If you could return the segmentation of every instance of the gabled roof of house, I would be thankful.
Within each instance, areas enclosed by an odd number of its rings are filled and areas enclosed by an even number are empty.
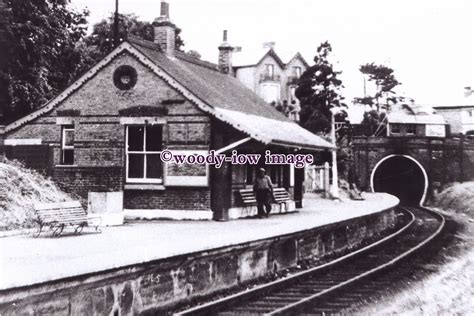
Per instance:
[[[288,146],[310,148],[334,148],[333,145],[303,128],[276,110],[252,91],[246,87],[236,78],[219,72],[216,65],[201,61],[185,54],[177,53],[173,59],[155,49],[142,45],[142,41],[131,39],[132,45],[177,81],[187,88],[204,103],[212,108],[209,112],[224,121],[230,124],[235,128],[264,143],[273,143]]]
[[[285,64],[275,51],[273,48],[272,48],[267,51],[267,53],[256,63],[259,64],[268,56],[270,56],[274,58],[276,62],[280,65],[280,67],[284,68],[285,66]]]
[[[89,80],[116,57],[124,52],[128,52],[170,85],[205,112],[230,125],[254,139],[265,144],[277,144],[299,148],[314,149],[335,149],[334,145],[301,127],[276,110],[235,78],[220,72],[215,64],[202,61],[185,54],[177,52],[174,56],[170,57],[159,50],[158,46],[152,43],[134,38],[130,38],[115,49],[65,90],[36,111],[12,123],[5,128],[7,133],[27,123],[52,110]]]
[[[258,65],[268,56],[270,56],[275,59],[275,60],[282,69],[286,68],[291,62],[291,61],[295,59],[299,59],[305,66],[305,67],[309,67],[309,65],[300,53],[298,52],[289,59],[286,64],[277,52],[272,48],[266,48],[263,52],[263,56],[258,60],[257,59],[259,55],[262,51],[245,53],[246,52],[239,52],[233,53],[232,58],[233,68],[237,68],[254,67]]]
[[[306,68],[310,67],[309,66],[309,65],[303,57],[298,51],[288,62],[286,65],[287,67],[293,60],[298,59],[303,63]]]

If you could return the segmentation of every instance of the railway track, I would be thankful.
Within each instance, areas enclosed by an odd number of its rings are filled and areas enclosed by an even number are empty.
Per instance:
[[[407,225],[390,235],[377,242],[325,264],[270,283],[174,314],[177,315],[220,315],[224,316],[237,315],[323,315],[343,313],[362,301],[366,296],[383,287],[389,286],[394,277],[395,267],[403,265],[405,270],[409,264],[410,255],[419,250],[440,234],[445,224],[445,220],[442,215],[420,207],[401,207],[411,218]]]

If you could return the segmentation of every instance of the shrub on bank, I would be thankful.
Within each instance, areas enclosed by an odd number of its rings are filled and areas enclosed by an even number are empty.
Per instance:
[[[16,161],[8,161],[0,162],[0,231],[32,227],[35,218],[33,205],[34,203],[49,202],[58,202],[71,200],[70,196],[59,189],[55,183],[50,179],[33,170],[25,168],[22,164]]]
[[[435,197],[433,202],[433,206],[437,207],[445,211],[455,213],[461,213],[466,215],[474,219],[474,180],[469,182],[459,183],[455,183],[448,185],[439,193]]]

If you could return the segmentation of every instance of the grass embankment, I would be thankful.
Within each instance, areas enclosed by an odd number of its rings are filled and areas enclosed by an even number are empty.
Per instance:
[[[449,186],[438,195],[432,206],[447,215],[459,225],[455,237],[456,243],[442,249],[441,257],[434,265],[435,273],[429,273],[420,281],[409,284],[405,290],[394,296],[382,298],[379,302],[359,312],[363,314],[392,315],[396,314],[411,315],[474,315],[474,188],[474,182],[467,182],[461,184],[457,183]]]
[[[20,163],[13,161],[0,162],[0,231],[19,229],[32,227],[34,218],[35,220],[33,205],[40,202],[57,202],[71,200],[68,194],[61,191],[54,182],[35,171],[24,167]]]

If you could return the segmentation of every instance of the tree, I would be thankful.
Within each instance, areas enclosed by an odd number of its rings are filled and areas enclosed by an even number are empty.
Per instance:
[[[341,95],[343,86],[342,81],[337,77],[342,73],[339,71],[335,71],[330,59],[332,51],[331,45],[327,41],[319,45],[314,60],[315,64],[307,69],[302,75],[300,79],[295,93],[301,104],[300,123],[303,127],[314,133],[321,134],[327,137],[332,128],[331,123],[333,115],[331,111],[335,112],[335,120],[338,124],[339,128],[336,134],[336,144],[338,148],[337,155],[337,163],[341,178],[346,178],[351,184],[355,180],[350,176],[353,172],[354,167],[352,145],[350,135],[350,126],[347,122],[347,112],[344,110],[348,107],[344,102],[344,97]],[[331,159],[330,155],[319,155],[317,163],[320,164]]]
[[[93,26],[93,32],[84,40],[89,47],[95,48],[95,52],[92,51],[92,57],[96,62],[102,58],[114,48],[114,36],[113,32],[114,14],[112,13],[108,19],[104,19]],[[138,16],[134,14],[119,14],[119,38],[121,42],[126,39],[127,35],[130,34],[148,41],[154,41],[154,31],[152,23],[138,20]],[[175,37],[176,50],[182,51],[182,47],[184,46],[184,41],[182,40],[180,34],[182,29],[176,28]]]
[[[10,0],[5,3],[10,10],[12,42],[11,55],[7,65],[1,70],[0,77],[6,80],[10,105],[5,110],[5,119],[7,123],[27,114],[42,105],[70,83],[72,79],[81,71],[86,60],[83,49],[77,47],[76,43],[82,39],[86,33],[87,23],[86,18],[89,12],[72,10],[69,6],[69,0]]]
[[[381,107],[381,98],[385,99],[385,106],[388,111],[389,103],[387,103],[391,101],[396,103],[395,92],[392,90],[401,83],[396,80],[394,74],[394,70],[386,66],[382,65],[377,65],[373,63],[368,63],[360,66],[359,70],[366,76],[368,76],[368,80],[374,82],[376,86],[376,93],[372,96],[364,96],[364,98],[357,99],[367,102],[366,103],[360,102],[366,104],[373,104],[377,107],[377,111],[380,111]]]
[[[334,70],[332,65],[329,60],[332,49],[330,43],[326,41],[319,46],[314,60],[315,64],[307,69],[302,75],[295,93],[296,97],[300,100],[301,107],[300,118],[300,125],[314,133],[321,133],[326,134],[330,132],[331,126],[331,108],[337,107],[343,109],[348,106],[343,101],[344,99],[341,94],[341,89],[343,88],[342,81],[337,77],[342,73]],[[341,115],[344,115],[345,111],[340,111]]]
[[[394,76],[394,70],[384,65],[377,65],[374,63],[369,63],[360,66],[359,70],[371,81],[375,83],[376,89],[375,94],[371,96],[365,96],[362,98],[355,98],[355,102],[358,103],[368,105],[375,108],[365,113],[361,124],[365,135],[370,136],[378,136],[383,134],[386,130],[387,117],[385,111],[390,111],[390,103],[397,103],[397,98],[393,89],[397,86],[401,84]]]
[[[196,59],[201,59],[201,57],[202,57],[200,53],[195,50],[190,50],[186,52],[186,54]]]

